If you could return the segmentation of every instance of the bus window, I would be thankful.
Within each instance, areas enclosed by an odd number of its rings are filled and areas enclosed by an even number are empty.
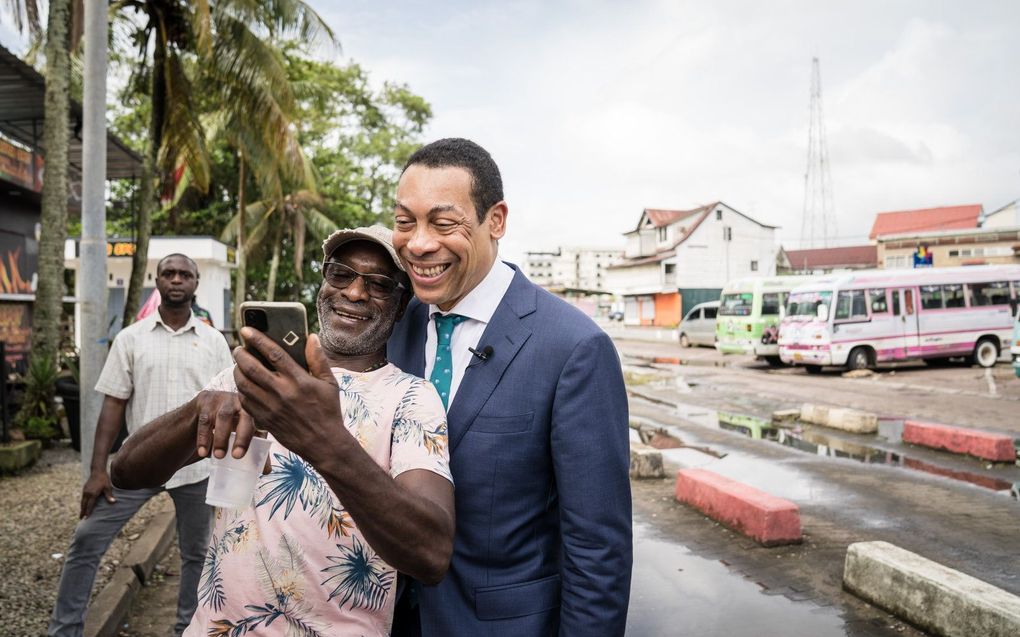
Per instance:
[[[772,316],[779,315],[781,303],[779,293],[764,293],[762,297],[762,307],[761,314],[764,316]]]
[[[960,308],[965,307],[964,289],[962,284],[943,284],[942,289],[943,300],[946,308]]]
[[[838,321],[843,320],[848,321],[867,320],[868,316],[866,307],[865,292],[862,290],[851,290],[838,292],[836,307],[834,316],[834,320]]]
[[[900,293],[894,289],[891,293],[893,315],[897,316],[901,316],[900,303]]]
[[[867,293],[869,293],[871,309],[872,314],[887,313],[889,309],[885,289],[872,289]],[[895,293],[893,295],[895,298]]]
[[[817,310],[818,306],[823,305],[828,306],[831,300],[832,293],[829,291],[822,291],[818,292],[805,292],[790,295],[787,310],[787,316],[813,318],[817,316]]]
[[[914,315],[914,309],[913,290],[904,290],[904,306],[906,315]]]
[[[924,310],[943,309],[942,293],[941,286],[934,285],[932,286],[921,286],[921,305]]]
[[[721,303],[718,314],[724,316],[748,316],[751,314],[753,302],[753,294],[749,292],[747,293],[738,293],[724,294],[721,299]]]
[[[1001,281],[1003,282],[996,282],[976,283],[968,284],[971,294],[971,302],[973,306],[1004,305],[1010,305],[1009,282]]]

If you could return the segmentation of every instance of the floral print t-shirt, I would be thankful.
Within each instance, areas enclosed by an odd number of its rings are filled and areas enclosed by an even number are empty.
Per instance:
[[[198,591],[199,604],[185,637],[261,635],[304,636],[388,635],[391,628],[397,573],[377,555],[360,534],[356,524],[324,480],[308,463],[271,438],[271,472],[260,477],[250,508],[216,510],[216,519]],[[346,427],[371,457],[393,477],[412,469],[427,469],[452,481],[448,465],[446,412],[432,384],[389,364],[376,371],[361,374],[334,367]],[[231,367],[212,380],[206,390],[236,391]]]

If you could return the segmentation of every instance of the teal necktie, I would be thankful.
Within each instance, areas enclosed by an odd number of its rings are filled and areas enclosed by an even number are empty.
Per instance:
[[[467,319],[467,317],[454,314],[443,315],[436,313],[434,317],[437,336],[437,344],[432,373],[430,379],[439,394],[445,408],[448,407],[452,379],[453,359],[451,350],[452,336],[455,326]]]

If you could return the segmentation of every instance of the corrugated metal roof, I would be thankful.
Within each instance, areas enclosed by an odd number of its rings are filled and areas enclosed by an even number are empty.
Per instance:
[[[36,146],[45,157],[45,150],[42,146],[45,87],[45,78],[7,49],[0,47],[0,133],[30,148]],[[107,179],[140,178],[142,167],[142,158],[111,133],[107,135]],[[82,106],[71,99],[71,137],[69,151],[69,163],[73,172],[81,173],[82,144],[80,126],[82,115]]]

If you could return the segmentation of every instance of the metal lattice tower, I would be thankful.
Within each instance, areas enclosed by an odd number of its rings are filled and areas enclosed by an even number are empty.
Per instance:
[[[830,247],[837,235],[832,184],[823,109],[819,59],[813,56],[812,61],[809,134],[806,171],[804,176],[805,184],[801,236],[801,248]]]

